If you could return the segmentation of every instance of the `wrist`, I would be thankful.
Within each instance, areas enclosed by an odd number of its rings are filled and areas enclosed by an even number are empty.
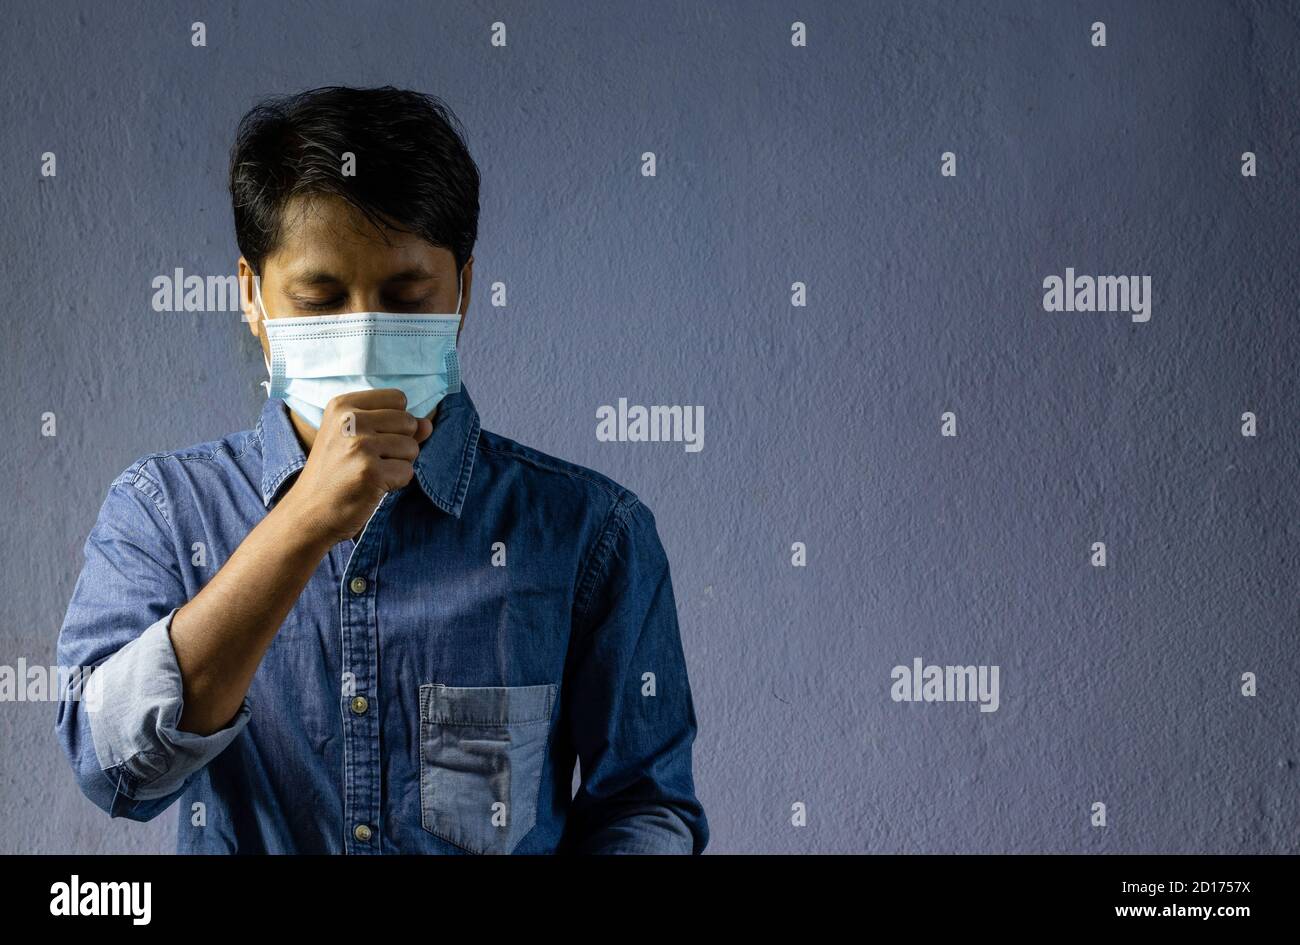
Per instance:
[[[279,500],[268,515],[268,519],[273,518],[283,525],[288,543],[301,546],[303,550],[318,554],[322,558],[341,538],[333,533],[326,520],[297,488],[296,483]]]

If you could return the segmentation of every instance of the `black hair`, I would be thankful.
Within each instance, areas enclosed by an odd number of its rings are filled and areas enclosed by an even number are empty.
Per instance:
[[[275,251],[281,232],[283,211],[291,197],[333,195],[346,200],[374,225],[410,232],[454,254],[458,273],[471,255],[477,236],[480,174],[465,145],[462,125],[446,105],[434,96],[387,86],[367,89],[331,86],[261,101],[241,119],[231,154],[230,183],[237,245],[255,273],[261,274],[264,259]],[[343,175],[343,153],[356,154],[356,176]]]

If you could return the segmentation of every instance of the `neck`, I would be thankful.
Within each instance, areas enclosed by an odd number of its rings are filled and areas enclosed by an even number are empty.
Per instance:
[[[305,454],[309,455],[316,438],[318,431],[308,423],[301,419],[295,411],[289,410],[287,412]]]

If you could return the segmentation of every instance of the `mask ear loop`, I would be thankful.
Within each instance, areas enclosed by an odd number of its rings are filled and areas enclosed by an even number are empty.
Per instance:
[[[461,389],[459,357],[455,343],[443,362],[448,374],[448,393],[459,393]],[[458,298],[455,313],[457,319],[461,317],[461,306],[463,295],[463,268],[458,274]]]
[[[260,293],[260,276],[254,274],[253,278],[255,289],[255,295],[258,306],[261,311],[261,317],[263,324],[262,331],[265,331],[265,323],[268,318],[265,306]],[[268,373],[268,379],[258,383],[265,388],[269,398],[272,382],[272,378],[273,374],[270,362],[267,358],[265,351],[263,351],[264,363]]]

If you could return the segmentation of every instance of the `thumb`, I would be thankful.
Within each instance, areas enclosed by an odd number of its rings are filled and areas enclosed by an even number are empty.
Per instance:
[[[418,442],[422,442],[428,438],[431,434],[433,426],[432,422],[427,418],[420,418],[418,422],[417,432],[415,437]]]

